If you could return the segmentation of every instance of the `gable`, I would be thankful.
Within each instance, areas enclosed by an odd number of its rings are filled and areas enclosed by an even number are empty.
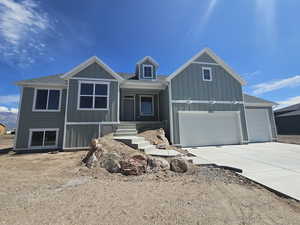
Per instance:
[[[95,62],[96,63],[93,63],[84,69],[75,74],[73,77],[86,78],[106,79],[117,79],[114,77]]]
[[[174,72],[170,75],[168,76],[167,81],[170,81],[175,77],[189,66],[196,63],[199,64],[203,64],[207,63],[209,66],[210,62],[201,62],[197,61],[197,59],[204,60],[214,60],[216,65],[222,68],[231,76],[238,81],[241,85],[245,85],[246,83],[243,79],[242,77],[241,77],[237,74],[220,58],[211,50],[207,48],[205,48],[193,57],[180,67]]]
[[[204,53],[198,57],[195,61],[198,62],[214,63],[217,63],[214,59],[205,52],[206,53]]]

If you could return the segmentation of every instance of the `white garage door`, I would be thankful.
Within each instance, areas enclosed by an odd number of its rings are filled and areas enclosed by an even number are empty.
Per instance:
[[[271,141],[271,127],[268,113],[267,109],[246,109],[246,117],[248,129],[248,132],[249,142],[264,142]]]
[[[224,111],[214,112],[210,113],[202,111],[179,111],[179,121],[180,143],[183,146],[199,146],[218,145],[233,144],[237,144],[241,143],[242,136],[241,132],[241,128],[239,112],[230,112]]]

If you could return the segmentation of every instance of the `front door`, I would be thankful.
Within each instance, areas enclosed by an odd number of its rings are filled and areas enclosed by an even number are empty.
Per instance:
[[[123,102],[123,113],[122,111],[123,116],[123,120],[126,121],[134,121],[135,119],[135,96],[133,95],[125,96],[124,95]]]

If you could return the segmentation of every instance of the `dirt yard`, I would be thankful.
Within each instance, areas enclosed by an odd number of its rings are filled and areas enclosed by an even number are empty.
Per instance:
[[[89,169],[78,164],[87,152],[74,152],[76,153],[38,154],[32,154],[16,155],[8,154],[0,156],[0,224],[7,225],[30,225],[95,224],[157,224],[185,224],[202,225],[213,224],[248,225],[263,224],[300,224],[300,203],[290,200],[281,198],[270,192],[251,183],[232,173],[217,169],[201,167],[192,171],[188,174],[176,174],[172,172],[164,172],[136,177],[128,177],[117,174],[111,174],[99,168]]]
[[[300,145],[300,135],[278,135],[278,142],[280,142],[285,143],[296,144]]]

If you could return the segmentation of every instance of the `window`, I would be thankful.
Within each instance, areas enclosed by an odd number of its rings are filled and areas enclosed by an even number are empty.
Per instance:
[[[35,89],[34,104],[34,111],[59,111],[60,109],[60,101],[61,93],[60,95],[61,90],[53,89]]]
[[[154,112],[154,107],[153,96],[140,96],[140,115],[149,116],[153,116]]]
[[[202,70],[203,80],[206,81],[212,81],[212,72],[211,68],[207,67],[203,67]]]
[[[38,148],[53,147],[57,147],[58,129],[31,129],[30,132],[30,140],[29,147],[32,148]]]
[[[149,78],[153,78],[153,66],[151,65],[143,65],[143,77],[148,79]]]
[[[80,82],[79,89],[79,98],[78,109],[83,110],[107,110],[108,108],[109,92],[108,86],[109,88],[108,83],[98,82]]]

